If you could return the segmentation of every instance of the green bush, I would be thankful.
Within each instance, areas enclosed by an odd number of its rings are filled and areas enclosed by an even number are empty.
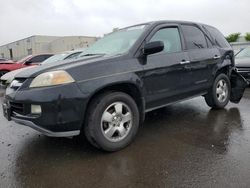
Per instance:
[[[229,42],[236,42],[238,39],[241,33],[234,33],[230,34],[230,35],[226,37],[226,40]]]
[[[246,33],[245,38],[246,41],[250,41],[250,33]]]

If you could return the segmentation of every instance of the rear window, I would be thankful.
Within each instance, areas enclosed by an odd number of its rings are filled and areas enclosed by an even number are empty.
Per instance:
[[[50,57],[43,61],[42,64],[52,63],[55,62],[60,61],[66,59],[64,58],[68,56],[68,53],[60,53],[62,54],[57,54]]]
[[[53,55],[48,55],[50,54],[46,55],[38,55],[34,57],[31,59],[29,60],[32,61],[33,63],[37,63],[42,62],[52,56]]]
[[[230,44],[227,41],[221,32],[217,29],[213,27],[209,26],[205,26],[205,27],[208,31],[212,37],[217,46],[221,47],[222,48],[229,48],[229,47],[231,48]]]

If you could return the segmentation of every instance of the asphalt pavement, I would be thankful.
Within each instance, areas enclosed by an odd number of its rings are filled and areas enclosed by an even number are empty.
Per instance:
[[[121,151],[113,153],[102,152],[92,147],[84,140],[76,138],[71,139],[65,138],[49,138],[27,127],[6,120],[2,115],[2,109],[0,109],[0,188],[23,187],[27,188],[44,187],[89,187],[93,188],[108,187],[203,187],[226,187],[249,187],[250,183],[250,88],[245,93],[244,97],[239,104],[230,104],[223,110],[212,110],[205,104],[204,99],[200,97],[170,106],[147,114],[146,119],[135,140],[130,146]]]

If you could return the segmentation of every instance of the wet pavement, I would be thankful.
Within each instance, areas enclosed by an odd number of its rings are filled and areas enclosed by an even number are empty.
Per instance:
[[[15,124],[4,119],[0,110],[0,188],[13,187],[89,187],[93,188],[98,187],[249,187],[250,179],[250,89],[248,89],[239,105],[230,103],[225,110],[209,110],[202,97],[176,104],[147,114],[146,119],[135,141],[128,147],[121,151],[114,153],[107,153],[96,150],[83,140],[62,138],[48,138],[27,127]]]

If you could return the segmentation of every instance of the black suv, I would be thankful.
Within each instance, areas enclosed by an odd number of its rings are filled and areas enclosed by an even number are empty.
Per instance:
[[[126,146],[132,141],[144,119],[145,113],[155,109],[160,108],[175,102],[198,96],[204,96],[208,105],[213,108],[223,108],[229,101],[238,102],[242,96],[247,82],[234,71],[234,56],[233,51],[221,33],[215,28],[207,25],[180,21],[157,21],[124,28],[105,36],[83,52],[78,59],[39,66],[22,72],[18,74],[7,89],[3,105],[5,117],[18,123],[29,126],[49,136],[60,137],[70,137],[83,133],[92,145],[107,151],[116,151]]]

